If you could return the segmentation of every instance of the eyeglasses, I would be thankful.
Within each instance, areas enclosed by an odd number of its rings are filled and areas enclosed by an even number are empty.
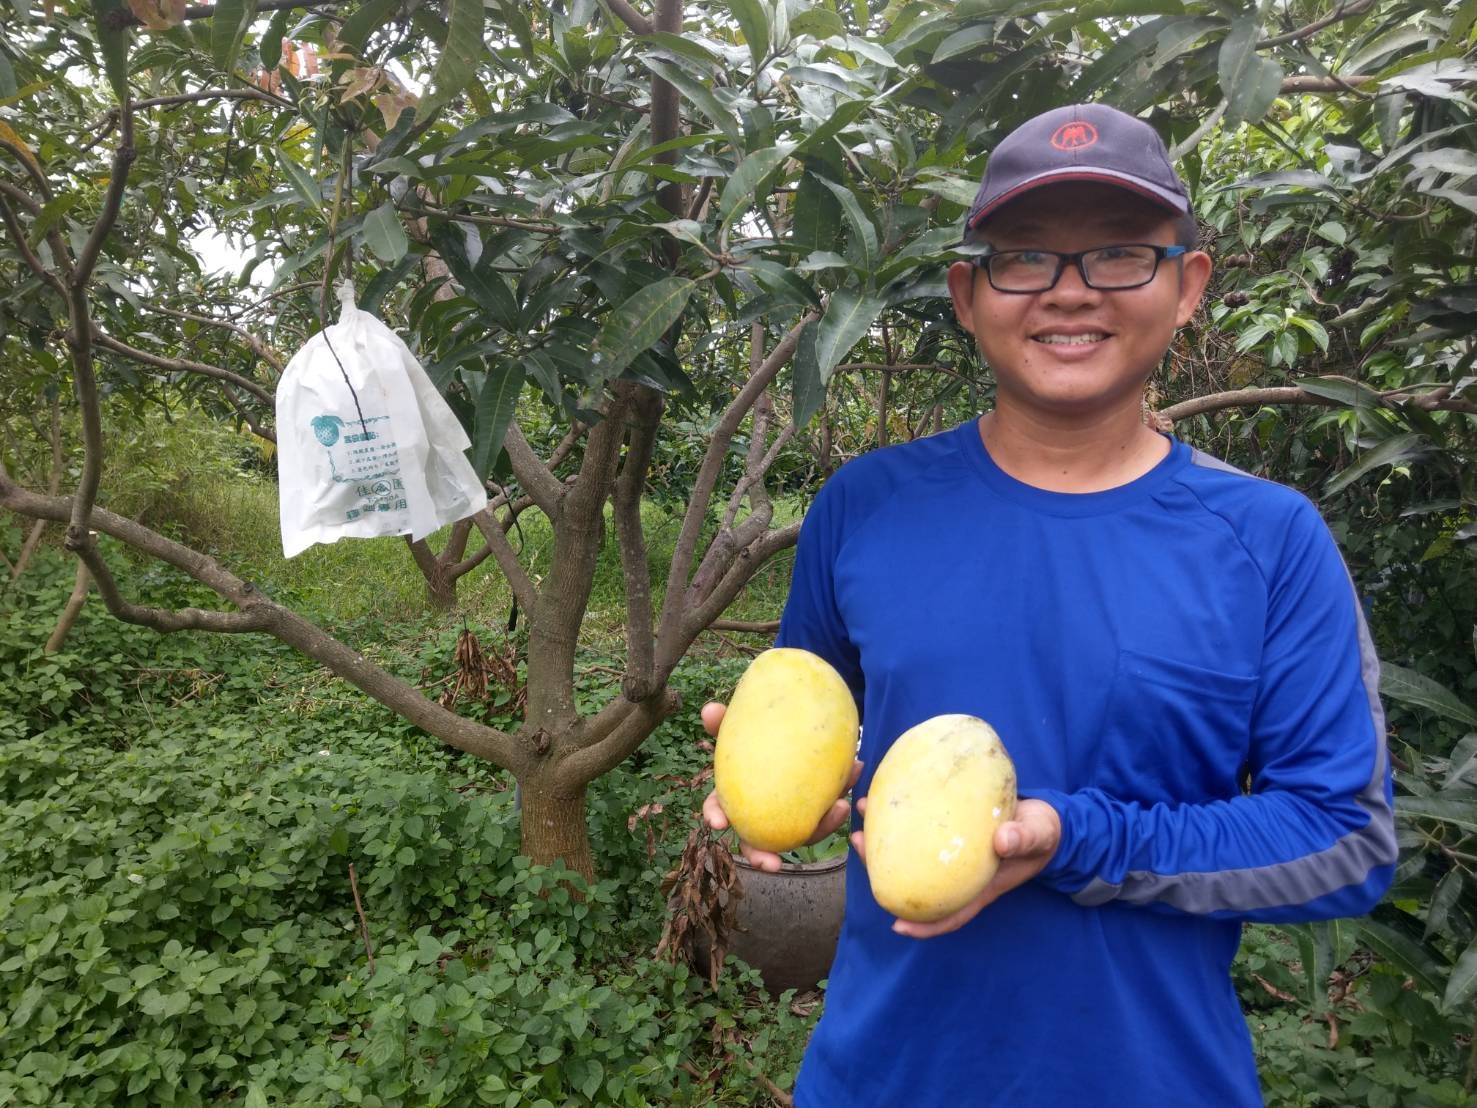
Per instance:
[[[997,251],[974,257],[974,264],[985,270],[992,288],[1007,293],[1033,293],[1049,290],[1056,285],[1067,265],[1075,266],[1085,285],[1095,290],[1112,291],[1142,287],[1154,279],[1160,262],[1166,258],[1177,258],[1187,253],[1188,247],[1180,245],[1118,244],[1075,253],[1066,253],[1035,249]]]

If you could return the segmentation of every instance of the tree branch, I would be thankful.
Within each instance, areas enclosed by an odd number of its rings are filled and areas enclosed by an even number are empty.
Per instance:
[[[473,515],[473,520],[482,534],[488,550],[497,562],[517,602],[525,611],[533,612],[538,600],[538,594],[531,580],[519,561],[517,553],[507,539],[505,528],[501,527],[490,507],[485,507]]]
[[[597,716],[581,725],[575,750],[559,762],[556,779],[566,788],[588,783],[618,765],[637,748],[659,723],[680,707],[680,696],[672,690],[663,688],[662,694],[636,704],[621,696],[610,703]]]
[[[97,507],[91,512],[94,529],[121,541],[144,554],[177,568],[242,610],[263,614],[263,631],[324,665],[327,669],[446,744],[492,762],[521,776],[530,768],[530,761],[506,733],[454,714],[421,694],[418,689],[373,663],[296,612],[277,603],[208,556],[169,539],[132,520]],[[0,506],[30,518],[66,521],[72,510],[68,499],[29,492],[17,485],[0,469]]]
[[[534,452],[515,421],[510,423],[504,441],[510,464],[520,484],[552,523],[557,524],[566,490],[563,484]]]
[[[652,21],[638,11],[626,0],[605,0],[608,7],[617,16],[636,34],[642,36],[650,35],[654,30]]]
[[[326,6],[332,6],[338,0],[261,0],[256,9],[258,13]],[[141,25],[143,21],[131,12],[126,6],[111,12],[101,20],[106,28],[116,30]],[[214,17],[217,6],[213,5],[194,5],[186,7],[182,20],[189,21]]]
[[[632,424],[625,458],[616,482],[612,503],[625,586],[627,614],[627,658],[623,692],[632,701],[643,701],[652,694],[655,643],[651,597],[651,577],[646,543],[640,509],[664,405],[662,397],[652,389],[631,385],[621,385],[631,393]]]
[[[1347,407],[1343,401],[1314,394],[1296,386],[1282,386],[1231,390],[1189,399],[1159,411],[1157,415],[1172,422],[1177,422],[1194,416],[1237,407],[1281,405]],[[1449,398],[1449,392],[1434,399],[1428,396],[1406,398],[1407,390],[1396,389],[1377,394],[1380,406],[1398,409],[1405,404],[1422,409],[1477,413],[1477,404],[1465,400]]]
[[[31,249],[24,231],[14,213],[5,199],[0,198],[0,216],[13,243],[27,267],[31,269],[43,283],[49,286],[64,298],[68,295],[66,285],[49,269],[45,267]]]
[[[1353,0],[1353,3],[1342,3],[1328,16],[1284,34],[1258,40],[1256,49],[1263,50],[1298,41],[1334,24],[1364,13],[1372,7],[1376,0]]]
[[[249,392],[269,408],[275,407],[272,394],[256,383],[231,371],[206,363],[154,354],[131,346],[94,327],[93,334],[98,347],[139,362],[172,372],[186,372],[199,374],[232,384]]]
[[[1327,93],[1352,92],[1360,96],[1371,96],[1355,86],[1376,80],[1375,75],[1363,74],[1355,74],[1346,76],[1329,75],[1325,76],[1295,76],[1284,78],[1279,88],[1281,94],[1300,93]]]
[[[205,90],[193,93],[179,94],[134,101],[131,106],[136,110],[149,108],[174,106],[189,103],[225,99],[248,100],[258,100],[291,110],[297,110],[297,106],[290,101],[258,88],[242,88],[240,89],[227,89]],[[262,4],[258,10],[266,10],[266,5]]]
[[[126,103],[121,110],[119,143],[115,151],[107,190],[104,197],[98,219],[79,254],[73,270],[68,276],[68,282],[73,289],[82,289],[90,279],[106,239],[115,224],[119,214],[130,168],[136,156],[132,108]],[[87,313],[81,313],[80,318],[85,318]]]
[[[658,673],[668,673],[682,655],[676,644],[697,544],[712,495],[732,438],[743,418],[794,353],[804,326],[820,316],[818,311],[810,311],[796,323],[753,374],[720,418],[694,484],[669,569],[658,635]]]
[[[688,611],[682,623],[677,641],[678,649],[676,656],[679,660],[699,633],[714,622],[729,606],[738,594],[770,557],[782,550],[794,545],[798,538],[801,522],[797,521],[782,528],[765,533],[762,537],[740,551],[720,582],[703,601]],[[665,678],[670,671],[659,670],[659,675]]]
[[[132,604],[123,598],[112,575],[95,543],[89,542],[75,551],[81,562],[91,574],[110,614],[121,621],[150,628],[161,633],[170,633],[185,630],[200,630],[221,633],[263,632],[269,629],[266,612],[250,608],[235,612],[212,611],[190,607],[174,610]]]
[[[187,312],[150,303],[149,309],[172,317],[191,321],[228,330],[241,337],[258,357],[269,364],[279,378],[286,368],[280,357],[273,352],[262,339],[232,322],[214,317]]]

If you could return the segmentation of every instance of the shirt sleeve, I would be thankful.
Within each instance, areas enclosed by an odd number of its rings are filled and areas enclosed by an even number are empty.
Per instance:
[[[1207,803],[1142,805],[1120,801],[1096,789],[1029,792],[1057,808],[1062,824],[1062,843],[1039,880],[1088,906],[1117,902],[1220,918],[1288,922],[1363,915],[1373,908],[1390,884],[1397,855],[1383,711],[1378,700],[1378,665],[1351,581],[1331,536],[1311,504],[1305,501],[1286,531],[1281,554],[1267,575],[1268,607],[1263,657],[1252,715],[1249,794]]]
[[[863,702],[864,684],[859,653],[849,636],[836,596],[835,567],[842,543],[843,493],[839,474],[825,485],[805,516],[798,541],[791,583],[775,645],[812,651],[830,663],[846,681],[860,709]]]

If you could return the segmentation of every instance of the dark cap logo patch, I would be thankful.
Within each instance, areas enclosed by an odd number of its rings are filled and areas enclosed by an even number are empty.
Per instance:
[[[1064,124],[1053,133],[1050,140],[1052,146],[1059,150],[1067,151],[1080,149],[1094,145],[1098,140],[1098,130],[1090,123],[1077,121]]]

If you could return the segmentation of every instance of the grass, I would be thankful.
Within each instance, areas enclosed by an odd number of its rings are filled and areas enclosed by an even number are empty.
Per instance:
[[[512,605],[511,589],[490,558],[457,583],[457,611],[445,616],[428,609],[425,582],[401,536],[346,540],[312,547],[291,560],[281,555],[277,484],[263,473],[250,439],[191,412],[169,421],[150,416],[144,423],[114,429],[100,504],[141,521],[218,558],[228,568],[254,581],[273,597],[332,627],[370,621],[381,624],[423,620],[500,627],[507,625]],[[624,579],[610,509],[607,504],[605,536],[581,633],[581,644],[613,658],[623,654],[626,619]],[[760,621],[778,618],[789,586],[794,550],[785,550],[765,564],[724,614],[729,620]],[[641,506],[655,606],[659,605],[681,522],[681,505],[669,509],[650,500]],[[550,571],[554,534],[547,518],[535,509],[524,512],[510,537],[535,584]],[[799,499],[777,499],[774,526],[782,526],[798,519],[804,509]],[[449,534],[449,526],[429,538],[432,549],[442,550]],[[704,635],[693,649],[722,645],[713,635]],[[475,530],[467,550],[470,556],[484,544]],[[743,635],[751,645],[764,645],[765,636]],[[709,520],[703,538],[711,537],[716,522]]]

